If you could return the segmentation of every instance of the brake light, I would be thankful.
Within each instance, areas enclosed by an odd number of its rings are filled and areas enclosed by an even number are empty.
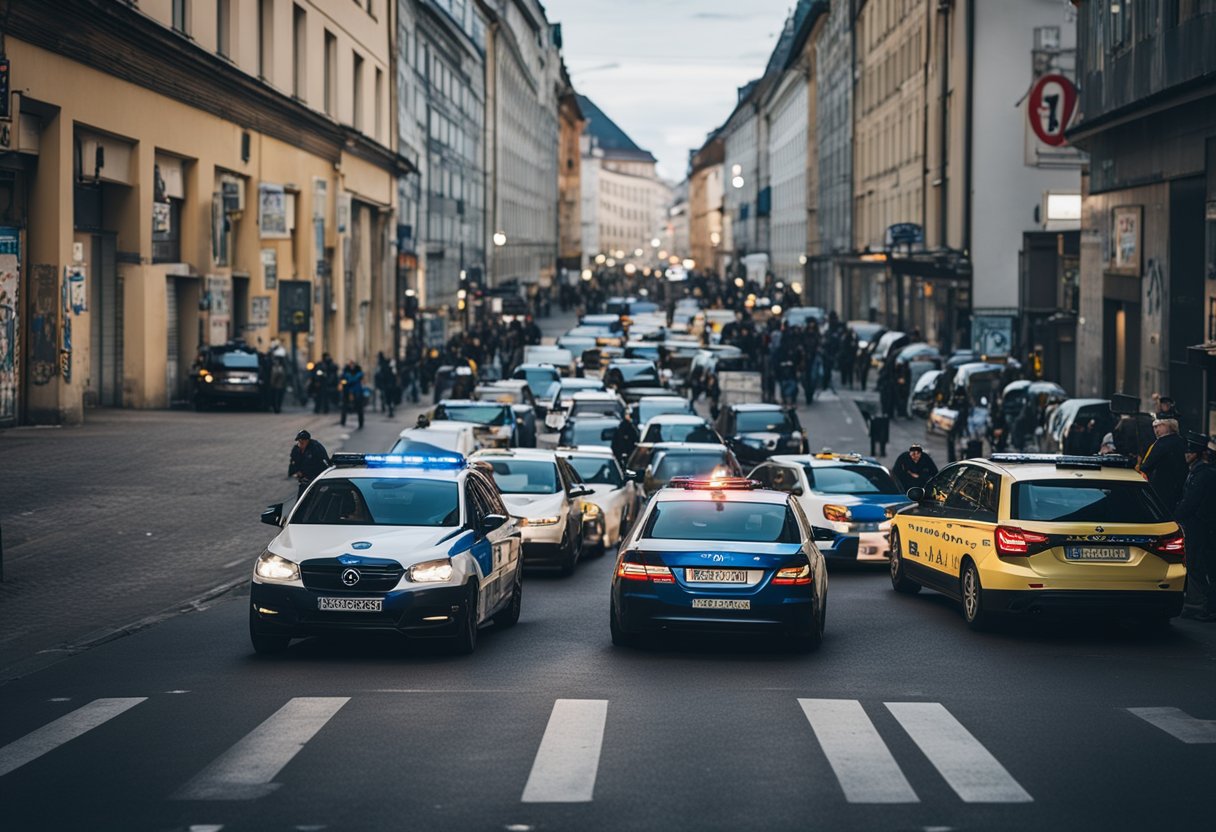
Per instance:
[[[670,584],[674,583],[674,576],[668,567],[661,565],[649,565],[628,558],[636,553],[630,553],[622,556],[617,569],[617,575],[624,580],[641,581],[648,581],[655,583]]]
[[[1181,563],[1185,561],[1185,540],[1183,532],[1179,531],[1172,534],[1162,536],[1156,539],[1150,547],[1151,551],[1158,555],[1168,562]]]
[[[1050,536],[1010,526],[998,526],[995,533],[997,553],[999,557],[1026,557],[1050,547]]]
[[[804,564],[800,566],[782,568],[777,571],[771,583],[775,585],[803,585],[810,584],[812,580],[811,572],[809,564]]]

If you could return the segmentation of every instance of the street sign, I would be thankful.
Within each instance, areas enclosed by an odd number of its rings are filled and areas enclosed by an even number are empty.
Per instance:
[[[1077,94],[1074,84],[1066,77],[1056,73],[1040,76],[1033,86],[1029,96],[1027,111],[1031,128],[1042,143],[1055,147],[1066,144],[1065,132],[1076,110]]]
[[[278,284],[279,296],[279,331],[306,331],[310,329],[312,302],[311,282],[307,281],[294,281],[280,280]]]
[[[921,225],[913,223],[898,223],[887,227],[885,237],[885,247],[889,249],[899,246],[909,246],[924,245],[924,231]]]

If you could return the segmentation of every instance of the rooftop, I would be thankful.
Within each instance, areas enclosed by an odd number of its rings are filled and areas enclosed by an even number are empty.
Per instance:
[[[648,151],[641,148],[614,122],[586,96],[578,95],[577,99],[579,107],[587,121],[585,131],[594,141],[596,147],[603,151],[605,158],[637,161],[656,162],[656,157]]]

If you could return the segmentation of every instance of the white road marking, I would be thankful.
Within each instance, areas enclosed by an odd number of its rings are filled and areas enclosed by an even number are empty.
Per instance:
[[[296,697],[290,701],[219,757],[183,787],[173,798],[181,800],[244,800],[260,798],[274,791],[280,784],[271,782],[317,732],[349,701],[349,697]]]
[[[1179,709],[1171,707],[1136,707],[1126,709],[1134,715],[1146,721],[1186,744],[1207,744],[1216,743],[1216,720],[1200,720]]]
[[[919,799],[858,700],[798,699],[800,704],[844,792],[849,803],[917,803]]]
[[[984,746],[940,703],[922,702],[884,703],[938,771],[964,802],[971,803],[1015,803],[1032,802],[1032,798]]]
[[[221,824],[194,824],[188,827],[188,832],[219,832],[225,827]]]
[[[221,568],[225,569],[234,567],[241,564],[246,563],[248,559],[244,557],[242,557],[225,564]]]
[[[49,723],[0,749],[0,777],[7,774],[97,727],[144,701],[146,697],[108,698],[97,699]]]
[[[597,774],[606,720],[608,700],[557,699],[555,703],[521,799],[528,803],[566,803],[591,801]]]

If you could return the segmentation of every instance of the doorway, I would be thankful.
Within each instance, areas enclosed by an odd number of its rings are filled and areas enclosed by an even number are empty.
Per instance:
[[[88,404],[101,407],[122,407],[123,363],[123,292],[116,265],[116,235],[111,233],[92,235],[91,263],[93,274],[90,302],[91,329],[90,336],[91,366],[88,388]]]
[[[1104,378],[1106,394],[1121,393],[1136,396],[1140,395],[1139,383],[1141,323],[1141,304],[1105,298],[1104,303],[1104,324],[1103,329],[1104,351]]]

